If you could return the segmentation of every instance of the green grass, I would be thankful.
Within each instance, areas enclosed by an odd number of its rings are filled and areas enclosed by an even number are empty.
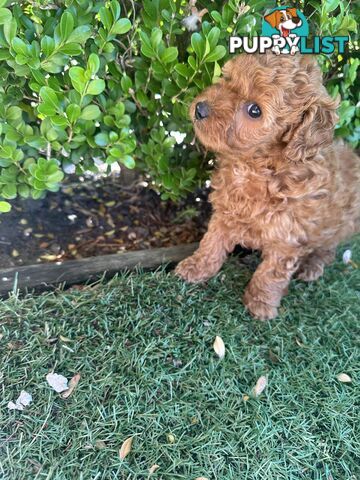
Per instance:
[[[214,480],[354,480],[360,478],[359,367],[360,270],[343,265],[340,250],[338,260],[317,283],[292,282],[290,293],[283,302],[279,319],[266,323],[253,321],[244,310],[241,299],[244,286],[251,276],[251,267],[241,266],[236,258],[231,259],[218,276],[205,285],[187,286],[162,269],[152,273],[132,273],[80,290],[75,289],[22,298],[13,297],[0,304],[1,362],[0,382],[2,386],[0,417],[0,478],[7,480],[37,479],[76,480],[146,479],[150,465],[161,465],[151,479],[191,480],[201,476]],[[79,371],[82,377],[77,389],[67,401],[62,399],[46,384],[45,375],[53,369],[69,378]],[[33,394],[33,403],[23,412],[8,411],[7,402],[17,397],[22,388]],[[259,398],[244,401],[260,375],[268,375],[268,387]],[[212,344],[216,335],[223,337],[227,350],[222,362],[214,354]],[[122,442],[129,436],[135,437],[131,454],[121,462],[118,453]],[[353,384],[341,384],[335,377],[343,371],[352,376]],[[360,259],[360,241],[352,241],[353,259]]]

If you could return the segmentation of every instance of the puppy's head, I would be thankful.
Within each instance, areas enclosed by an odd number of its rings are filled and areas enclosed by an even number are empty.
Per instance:
[[[327,93],[323,86],[320,70],[315,59],[307,55],[279,56],[270,53],[263,55],[242,54],[227,63],[223,70],[223,77],[214,85],[207,89],[195,99],[190,108],[190,114],[194,124],[196,135],[206,148],[218,153],[232,153],[247,154],[251,158],[251,152],[268,151],[270,156],[273,148],[283,149],[285,158],[295,161],[305,159],[315,155],[319,148],[331,143],[335,124],[337,118],[335,112],[337,104]]]

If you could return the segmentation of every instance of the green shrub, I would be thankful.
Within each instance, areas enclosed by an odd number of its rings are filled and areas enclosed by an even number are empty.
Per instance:
[[[66,172],[74,168],[77,173],[97,170],[99,164],[119,163],[129,168],[136,167],[146,173],[165,198],[175,199],[196,187],[206,178],[208,162],[200,148],[191,142],[193,135],[187,112],[188,105],[197,93],[220,76],[221,66],[228,58],[227,43],[230,34],[247,35],[259,34],[264,10],[274,6],[273,1],[251,0],[245,5],[238,0],[223,2],[206,0],[198,3],[210,11],[203,16],[200,32],[190,33],[181,23],[189,13],[189,2],[175,0],[116,1],[66,0],[32,0],[13,3],[8,0],[0,0],[0,201],[0,211],[9,211],[8,200],[18,196],[40,198],[49,190],[56,191]],[[311,21],[311,32],[323,35],[349,35],[353,38],[348,54],[321,59],[328,87],[332,95],[341,94],[340,121],[336,132],[355,145],[359,137],[360,117],[355,79],[358,65],[355,18],[359,16],[359,8],[338,0],[313,0],[306,5],[298,4]],[[186,135],[184,142],[178,145],[171,132],[181,132]]]

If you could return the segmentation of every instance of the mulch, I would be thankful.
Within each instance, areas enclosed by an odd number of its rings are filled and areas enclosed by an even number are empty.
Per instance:
[[[49,193],[44,200],[16,200],[10,213],[1,215],[0,238],[0,264],[2,268],[46,262],[57,262],[119,252],[171,246],[199,241],[205,232],[211,209],[207,201],[208,191],[203,190],[189,196],[177,204],[171,201],[165,201],[140,178],[136,179],[131,185],[125,185],[121,178],[115,176],[102,178],[69,178],[58,193]]]

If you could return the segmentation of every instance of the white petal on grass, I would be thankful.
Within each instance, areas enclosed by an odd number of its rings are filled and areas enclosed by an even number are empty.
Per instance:
[[[337,375],[337,379],[341,382],[344,383],[351,383],[352,381],[351,377],[345,373],[341,373]]]
[[[223,359],[225,355],[225,345],[221,337],[220,336],[216,336],[213,346],[215,352],[220,359]]]
[[[125,459],[128,454],[130,453],[132,445],[133,439],[133,437],[128,437],[123,443],[120,449],[119,454],[121,460]]]
[[[65,399],[69,398],[72,394],[74,390],[78,384],[81,378],[80,373],[78,373],[73,377],[71,379],[68,385],[68,389],[63,392],[61,396],[64,400]]]
[[[204,477],[198,477],[194,480],[208,480],[208,478]]]
[[[267,385],[267,379],[265,376],[261,376],[257,381],[256,385],[255,386],[253,389],[253,393],[256,397],[260,395],[265,389]]]
[[[348,249],[344,251],[342,259],[344,264],[349,264],[351,260],[352,256],[352,251],[349,249]]]
[[[47,374],[46,379],[49,385],[58,393],[64,392],[64,391],[69,389],[68,382],[68,380],[64,376],[54,373],[51,373]]]
[[[32,402],[32,395],[27,392],[23,390],[22,390],[19,397],[18,398],[15,403],[11,401],[8,404],[8,408],[11,410],[19,410],[21,411]]]
[[[149,469],[149,475],[152,475],[159,467],[160,469],[160,466],[156,464],[152,465]]]

